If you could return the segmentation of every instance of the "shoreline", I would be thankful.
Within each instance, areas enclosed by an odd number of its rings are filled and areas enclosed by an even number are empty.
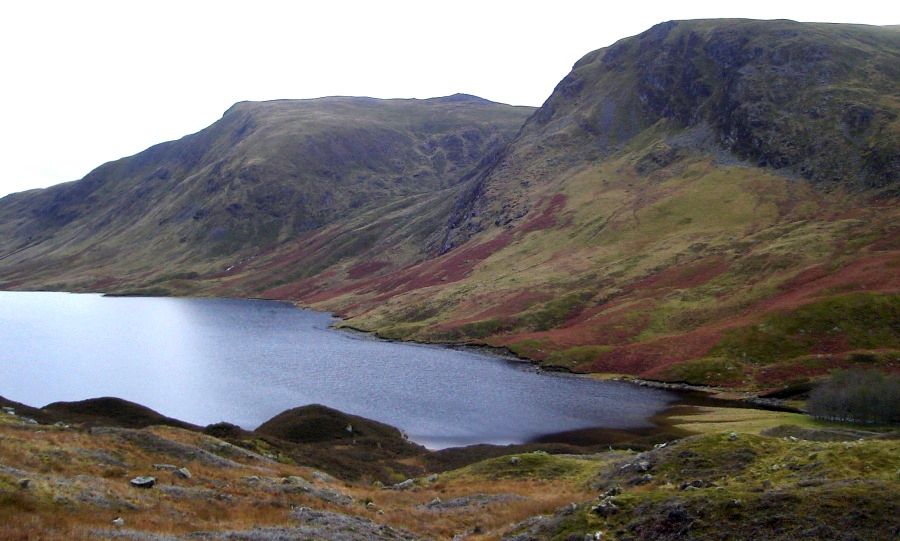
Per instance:
[[[368,339],[390,343],[403,344],[412,344],[439,347],[484,355],[514,363],[528,366],[542,373],[591,379],[601,381],[615,381],[645,387],[666,390],[682,397],[702,393],[705,398],[725,404],[732,404],[732,407],[761,409],[805,414],[804,410],[788,405],[785,400],[774,398],[765,398],[754,392],[741,390],[691,384],[683,382],[670,382],[646,379],[626,374],[583,373],[573,372],[562,367],[546,368],[538,361],[516,354],[506,347],[483,344],[473,344],[446,342],[433,342],[414,340],[400,340],[379,336],[377,331],[369,331],[347,324],[337,325],[333,322],[329,328]],[[346,323],[347,319],[330,312],[324,312],[292,301],[297,308],[329,314],[342,323]]]
[[[327,315],[332,319],[328,326],[329,330],[340,331],[362,339],[389,343],[417,345],[466,352],[506,362],[541,374],[597,380],[615,381],[635,386],[664,390],[672,394],[674,400],[646,418],[647,425],[624,428],[613,428],[602,425],[593,426],[566,432],[554,432],[536,435],[530,439],[510,445],[525,445],[535,443],[559,443],[579,446],[646,438],[654,434],[664,433],[668,426],[665,419],[673,409],[686,406],[709,405],[724,407],[772,410],[799,413],[797,409],[785,407],[781,401],[765,401],[747,393],[740,396],[722,396],[723,389],[649,380],[617,374],[610,377],[602,375],[574,373],[567,370],[548,370],[535,361],[515,354],[507,348],[478,344],[445,343],[410,340],[400,340],[379,336],[377,332],[364,330],[346,323],[346,319],[329,312],[308,307],[294,301],[279,299],[264,299],[245,297],[183,296],[168,296],[172,298],[268,301],[291,305],[291,307]],[[98,292],[86,292],[114,298],[119,296]],[[497,446],[489,443],[476,443],[470,445],[482,445]],[[465,448],[469,445],[448,448],[454,449]],[[76,294],[85,292],[62,292],[69,294]],[[593,436],[584,439],[589,432]]]
[[[542,366],[540,362],[514,353],[508,347],[473,343],[442,342],[415,340],[401,340],[380,336],[377,331],[370,331],[347,324],[348,319],[335,313],[311,307],[297,300],[254,297],[240,297],[193,295],[155,295],[139,292],[110,293],[98,291],[7,290],[0,290],[0,292],[88,294],[95,294],[111,298],[135,298],[214,299],[276,302],[290,305],[295,308],[328,315],[342,323],[339,327],[335,322],[329,323],[329,329],[373,340],[391,343],[439,347],[489,356],[510,362],[529,366],[540,372],[630,383],[635,385],[679,392],[695,392],[704,393],[716,399],[727,400],[741,407],[747,407],[741,404],[751,403],[762,409],[772,409],[800,413],[806,413],[802,410],[789,405],[786,400],[764,397],[763,394],[771,394],[772,391],[751,391],[738,388],[726,388],[691,384],[684,382],[671,382],[646,379],[627,374],[609,374],[593,372],[579,373],[560,367],[549,368]]]

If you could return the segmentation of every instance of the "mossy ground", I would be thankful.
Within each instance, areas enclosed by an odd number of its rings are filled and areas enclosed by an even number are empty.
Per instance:
[[[605,515],[591,510],[598,500],[564,513],[536,528],[531,524],[531,534],[540,539],[571,539],[602,532],[604,539],[843,539],[847,536],[862,539],[893,539],[900,527],[897,515],[900,490],[900,443],[896,440],[865,439],[860,441],[824,442],[752,434],[710,431],[609,465],[593,481],[599,493],[613,486],[622,486],[622,493],[606,500],[616,507]],[[633,465],[643,462],[643,470],[636,470]]]

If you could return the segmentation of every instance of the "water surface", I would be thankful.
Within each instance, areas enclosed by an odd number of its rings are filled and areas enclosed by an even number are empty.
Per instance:
[[[120,298],[89,294],[0,292],[0,396],[35,406],[103,396],[116,396],[142,404],[169,416],[201,425],[225,420],[251,430],[285,409],[315,402],[401,427],[413,440],[432,448],[484,443],[520,443],[547,434],[591,427],[636,428],[649,426],[647,418],[676,398],[669,393],[616,382],[605,382],[539,372],[529,366],[481,354],[433,346],[385,342],[328,328],[334,319],[327,314],[297,309],[286,303],[232,299]]]

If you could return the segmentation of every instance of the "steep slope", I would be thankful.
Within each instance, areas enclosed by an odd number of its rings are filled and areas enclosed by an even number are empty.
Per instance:
[[[643,33],[590,53],[578,61],[538,112],[530,119],[515,144],[478,187],[483,196],[473,200],[459,219],[461,233],[483,228],[484,216],[503,222],[513,221],[529,209],[528,186],[577,165],[613,154],[651,127],[692,131],[679,140],[662,144],[634,165],[642,175],[678,161],[680,148],[729,152],[731,157],[810,180],[824,189],[895,189],[900,175],[900,126],[897,82],[900,78],[900,34],[895,30],[869,26],[798,23],[790,21],[700,20],[662,23]]]
[[[900,369],[900,272],[897,190],[900,185],[900,33],[885,28],[772,21],[671,21],[583,57],[524,127],[513,143],[468,183],[454,206],[438,258],[381,277],[328,279],[299,292],[299,300],[349,316],[349,325],[404,339],[487,342],[561,369],[634,374],[652,378],[755,388],[779,386],[858,361]]]
[[[426,100],[384,100],[343,97],[236,104],[217,122],[202,131],[101,166],[77,182],[9,196],[0,201],[0,272],[9,287],[40,284],[45,275],[54,287],[110,289],[122,277],[145,282],[175,277],[196,278],[217,272],[285,242],[299,239],[310,231],[406,197],[452,189],[473,166],[505,145],[533,109],[499,104],[471,96],[457,95]]]

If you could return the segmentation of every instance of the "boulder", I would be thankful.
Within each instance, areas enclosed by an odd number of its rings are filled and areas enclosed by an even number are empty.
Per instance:
[[[131,479],[130,484],[134,487],[139,488],[143,488],[148,489],[153,487],[156,483],[156,478],[149,476],[139,476]]]
[[[331,476],[321,471],[315,470],[311,473],[314,480],[324,482],[332,482],[336,480]]]
[[[395,484],[391,488],[395,490],[406,490],[412,488],[416,482],[412,479],[408,479],[400,483]]]
[[[602,493],[600,497],[603,498],[608,498],[616,496],[622,493],[622,488],[618,485],[614,485]]]
[[[610,498],[604,498],[596,505],[591,508],[591,510],[593,513],[603,517],[607,517],[613,515],[619,511],[618,505],[617,507]]]

